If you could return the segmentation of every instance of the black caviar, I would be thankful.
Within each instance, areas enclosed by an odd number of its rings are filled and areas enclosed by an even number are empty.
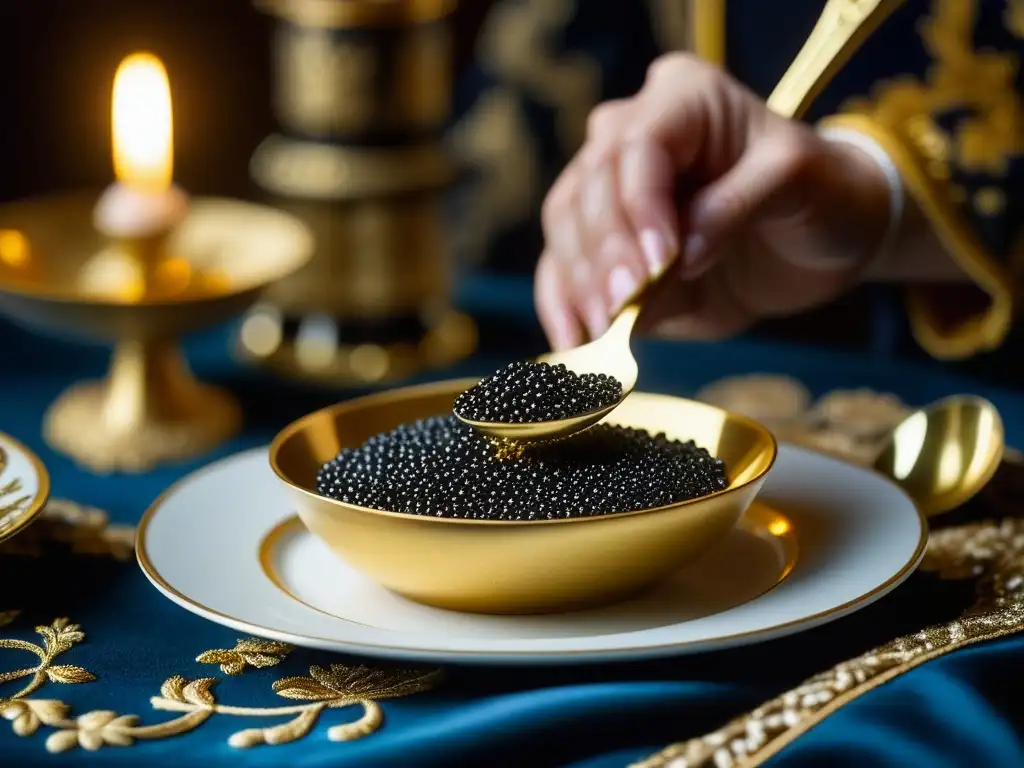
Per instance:
[[[439,416],[411,423],[369,439],[358,449],[346,449],[320,469],[316,485],[319,494],[361,506],[385,511],[450,518],[530,521],[580,517],[647,509],[699,497],[724,489],[728,485],[724,463],[690,441],[680,442],[639,430],[600,424],[568,440],[530,446],[496,442],[482,436],[452,416]]]
[[[534,423],[578,416],[617,403],[623,393],[621,383],[606,374],[579,374],[567,369],[566,365],[518,361],[503,368],[460,395],[455,401],[453,408],[454,414],[471,421],[509,423]]]

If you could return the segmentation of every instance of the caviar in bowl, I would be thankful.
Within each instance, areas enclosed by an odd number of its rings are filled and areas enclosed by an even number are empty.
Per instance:
[[[477,380],[458,380],[403,388],[352,400],[311,413],[283,429],[272,443],[269,459],[305,526],[351,566],[392,591],[425,605],[470,612],[504,614],[551,613],[617,602],[658,583],[717,543],[731,530],[755,497],[775,459],[776,445],[771,433],[759,423],[702,403],[663,395],[633,392],[604,423],[663,433],[671,440],[691,440],[725,463],[728,483],[724,489],[697,498],[638,511],[576,516],[566,519],[475,519],[429,516],[373,509],[319,495],[316,485],[323,466],[346,448],[355,449],[373,437],[425,418],[450,415],[454,400]]]

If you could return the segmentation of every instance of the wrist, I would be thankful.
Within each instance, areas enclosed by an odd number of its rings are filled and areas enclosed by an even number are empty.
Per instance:
[[[827,129],[820,132],[827,146],[828,166],[834,180],[835,196],[833,207],[837,235],[846,241],[846,251],[857,266],[862,278],[869,279],[880,272],[884,273],[900,239],[906,201],[904,186],[898,169],[881,146],[865,135],[850,130]]]

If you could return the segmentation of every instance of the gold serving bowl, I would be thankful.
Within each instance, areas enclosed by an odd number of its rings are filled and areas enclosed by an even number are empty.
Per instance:
[[[441,608],[477,613],[512,614],[561,612],[617,602],[656,584],[702,554],[728,534],[757,495],[777,454],[775,439],[766,428],[753,420],[701,403],[675,397],[634,392],[605,421],[678,438],[692,440],[726,462],[730,484],[725,490],[697,499],[642,511],[550,521],[486,521],[427,517],[369,509],[323,497],[315,491],[319,468],[346,447],[356,447],[372,436],[411,421],[450,412],[455,398],[478,380],[466,379],[402,388],[345,402],[314,412],[290,424],[275,437],[270,450],[270,464],[283,483],[304,525],[347,563],[390,590],[417,602]]]

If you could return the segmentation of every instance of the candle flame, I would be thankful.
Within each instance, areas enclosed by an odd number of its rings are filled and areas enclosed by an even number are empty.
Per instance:
[[[137,53],[124,58],[114,78],[112,105],[113,161],[116,178],[122,183],[145,192],[162,192],[170,187],[173,175],[173,120],[169,80],[165,69],[159,58],[147,53]]]

